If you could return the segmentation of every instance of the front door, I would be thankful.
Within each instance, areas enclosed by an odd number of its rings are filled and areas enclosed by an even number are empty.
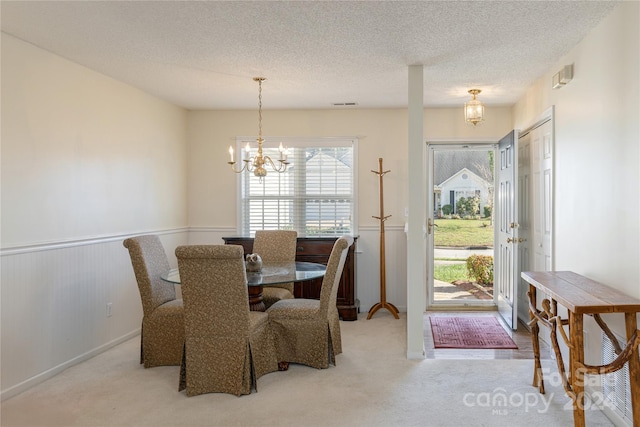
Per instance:
[[[514,331],[517,327],[517,288],[519,271],[518,266],[517,248],[518,238],[518,222],[516,180],[518,175],[517,150],[517,132],[514,130],[499,141],[498,152],[498,185],[496,209],[496,235],[494,283],[499,314]]]

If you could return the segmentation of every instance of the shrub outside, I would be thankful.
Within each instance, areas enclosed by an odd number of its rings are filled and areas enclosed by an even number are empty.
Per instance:
[[[489,285],[493,284],[493,257],[486,255],[472,255],[467,258],[466,266],[469,276],[474,279],[478,284]]]

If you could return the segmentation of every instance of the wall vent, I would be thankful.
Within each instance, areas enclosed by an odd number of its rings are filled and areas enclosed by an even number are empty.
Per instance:
[[[609,407],[613,409],[622,419],[630,425],[632,425],[632,410],[629,372],[628,363],[626,363],[623,368],[615,372],[608,374],[602,376],[603,393],[605,398],[609,403]],[[616,357],[615,351],[611,341],[606,334],[602,333],[602,363],[607,364],[613,361]],[[623,349],[626,343],[619,335],[614,334]]]

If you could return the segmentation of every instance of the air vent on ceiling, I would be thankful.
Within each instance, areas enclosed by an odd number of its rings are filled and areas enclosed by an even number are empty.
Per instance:
[[[342,102],[340,103],[334,103],[331,105],[336,106],[355,106],[358,104],[355,102]]]

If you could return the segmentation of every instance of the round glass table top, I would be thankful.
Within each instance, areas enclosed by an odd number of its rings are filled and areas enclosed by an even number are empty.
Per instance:
[[[297,262],[263,262],[263,266],[261,272],[246,272],[248,286],[254,286],[271,285],[284,283],[308,281],[323,277],[326,270],[326,266],[322,264],[296,261]],[[178,268],[170,270],[161,276],[162,280],[180,285],[180,276]]]

